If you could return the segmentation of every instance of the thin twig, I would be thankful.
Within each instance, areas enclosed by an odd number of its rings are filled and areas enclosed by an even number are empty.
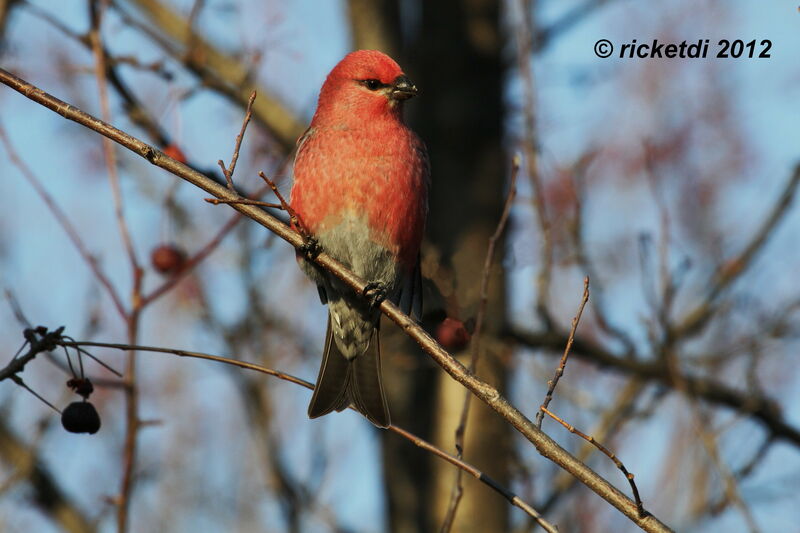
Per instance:
[[[140,268],[129,229],[124,214],[124,204],[119,179],[116,157],[113,144],[110,139],[103,138],[102,142],[106,165],[111,186],[115,214],[121,237],[131,265],[134,272]],[[89,33],[89,37],[95,58],[95,75],[97,80],[102,119],[106,122],[111,122],[111,115],[106,77],[105,55],[101,41],[101,29],[103,13],[105,6],[105,0],[90,0],[92,27]]]
[[[629,482],[640,518],[644,518],[650,514],[644,508],[638,490],[634,481],[634,475],[628,471],[618,457],[591,436],[580,431],[553,413],[543,406],[541,410],[560,424],[572,433],[577,435],[594,445],[603,453],[611,459]]]
[[[77,351],[81,354],[85,355],[107,370],[113,374],[118,377],[123,377],[123,375],[112,367],[82,348],[76,347]],[[69,341],[74,341],[73,337],[67,336],[63,336],[63,339]]]
[[[613,433],[618,433],[624,425],[634,421],[633,407],[646,387],[646,383],[636,379],[629,379],[626,385],[620,390],[610,408],[605,410],[599,422],[590,433],[600,441],[604,441]],[[552,509],[563,495],[576,486],[575,478],[562,471],[554,479],[550,484],[551,489],[549,494],[541,505],[545,511]],[[597,448],[587,441],[576,453],[577,457],[583,461],[588,461],[592,454]],[[641,417],[638,413],[635,417]]]
[[[39,353],[53,351],[56,346],[56,341],[62,340],[63,326],[53,331],[49,331],[38,329],[25,329],[24,334],[26,341],[22,346],[29,345],[28,351],[24,354],[15,356],[4,368],[0,369],[0,381],[10,378],[23,371],[27,363],[33,360]]]
[[[573,344],[576,331],[586,304],[589,299],[589,277],[584,277],[584,288],[581,302],[576,315],[573,319],[569,335],[559,364],[557,368],[553,379],[548,381],[548,390],[539,411],[536,416],[536,426],[541,429],[543,418],[543,412],[546,411],[552,399],[556,387],[560,379],[563,375],[569,354]]]
[[[282,205],[278,204],[245,198],[231,200],[214,198],[204,198],[204,201],[213,205],[234,205],[236,204],[257,206],[278,209],[282,209]]]
[[[244,361],[204,353],[167,348],[137,345],[84,341],[67,341],[63,340],[58,342],[61,346],[78,348],[87,347],[100,347],[128,351],[150,352],[170,354],[183,357],[207,360],[225,364],[269,375],[294,384],[313,390],[314,384],[287,373]],[[545,520],[534,508],[522,500],[510,490],[501,485],[472,465],[442,450],[429,442],[402,428],[392,425],[388,429],[408,440],[417,446],[437,456],[469,474],[504,497],[512,504],[523,510],[548,532],[557,532],[556,528]],[[356,411],[353,406],[348,407]]]
[[[304,240],[304,245],[314,238],[312,233],[303,222],[300,216],[285,199],[279,190],[275,182],[265,175],[263,171],[259,171],[258,175],[261,177],[270,188],[275,196],[277,197],[280,203],[280,209],[286,211],[290,218],[290,225],[297,230]]]
[[[42,402],[61,415],[61,410],[60,410],[50,402],[28,386],[18,375],[14,374],[9,376],[9,379],[18,385],[26,390]]]
[[[763,224],[748,243],[738,255],[722,264],[717,270],[715,278],[711,283],[711,287],[702,303],[685,315],[684,319],[669,332],[671,338],[685,338],[700,331],[713,315],[717,307],[717,301],[720,294],[744,273],[768,241],[778,224],[785,218],[793,201],[800,183],[800,165],[797,165]]]
[[[294,224],[296,220],[299,220],[296,212],[292,209],[290,205],[285,199],[280,192],[275,182],[268,177],[263,171],[259,171],[258,174],[265,182],[270,188],[278,199],[280,203],[280,208],[286,211],[290,216]]]
[[[132,351],[127,354],[124,383],[126,419],[124,443],[122,455],[122,469],[123,473],[120,490],[117,500],[117,533],[127,532],[130,503],[134,485],[133,480],[137,454],[138,431],[140,427],[136,361],[136,353]],[[109,138],[103,138],[103,149],[112,192],[115,215],[119,231],[130,265],[133,280],[131,293],[132,303],[130,311],[126,317],[127,338],[131,344],[136,344],[141,307],[141,291],[143,271],[139,263],[124,211],[124,203],[119,179],[115,147]],[[106,122],[111,122],[111,115],[106,77],[107,69],[105,62],[106,56],[101,40],[102,23],[107,0],[89,0],[91,27],[88,34],[95,60],[95,75],[97,80],[102,118]]]
[[[27,328],[32,328],[32,324],[28,321],[23,312],[22,308],[14,294],[10,289],[6,288],[4,291],[6,297],[12,310],[12,312],[19,323]],[[2,135],[2,128],[0,125],[0,135]]]
[[[233,182],[232,179],[239,156],[241,146],[246,129],[251,119],[252,113],[252,107],[257,95],[255,89],[251,94],[248,100],[246,111],[240,131],[235,140],[235,145],[231,160],[227,169],[226,169],[222,160],[219,160],[218,163],[225,177],[228,188],[232,191],[234,190]]]
[[[539,145],[537,132],[535,80],[530,62],[533,50],[532,34],[533,24],[533,8],[530,4],[530,0],[518,0],[517,6],[519,18],[516,25],[517,65],[522,82],[524,97],[524,140],[522,144],[527,168],[527,174],[532,186],[534,195],[534,206],[540,233],[540,256],[541,264],[536,283],[537,289],[536,311],[548,329],[552,324],[549,309],[549,298],[553,261],[553,251],[552,230],[545,202],[545,190],[538,165]]]
[[[511,173],[509,189],[501,216],[496,227],[495,231],[489,240],[482,273],[479,304],[474,332],[471,343],[471,357],[468,369],[471,373],[476,373],[480,355],[480,341],[482,336],[483,326],[488,299],[488,286],[496,245],[503,233],[516,195],[516,182],[520,164],[520,155],[515,155],[512,159]],[[448,533],[452,528],[461,498],[463,494],[463,470],[458,470],[447,511],[440,530],[443,533]],[[459,459],[463,457],[465,436],[472,395],[469,390],[465,390],[465,396],[458,426],[455,432],[455,448]]]
[[[495,387],[475,376],[443,348],[420,326],[390,301],[384,300],[380,305],[380,310],[409,336],[455,380],[470,390],[488,406],[494,410],[537,448],[538,452],[575,476],[583,483],[645,531],[652,532],[665,532],[671,530],[653,516],[640,517],[635,503],[601,476],[573,456],[540,430],[520,411],[505,399]],[[173,159],[136,138],[47,93],[5,70],[0,67],[0,81],[30,99],[75,122],[106,136],[157,166],[193,184],[218,198],[235,199],[234,194],[208,177]],[[265,211],[254,206],[233,204],[232,208],[244,214],[298,249],[302,249],[308,244],[302,235]],[[309,259],[355,290],[363,292],[366,282],[355,275],[336,260],[322,251]]]
[[[583,272],[593,280],[592,292],[593,296],[590,303],[597,323],[603,330],[623,344],[627,355],[632,355],[635,351],[635,346],[630,336],[621,328],[615,324],[609,319],[605,303],[605,292],[602,282],[602,278],[597,274],[597,270],[587,247],[585,236],[586,227],[584,214],[586,197],[584,173],[586,167],[593,157],[593,151],[588,154],[581,156],[577,163],[571,165],[571,173],[574,177],[573,183],[575,190],[575,213],[571,229],[572,237],[576,252],[576,260]]]
[[[96,259],[89,251],[87,247],[65,213],[58,205],[36,176],[18,154],[11,143],[1,122],[0,124],[0,141],[4,146],[12,163],[34,189],[41,199],[46,205],[97,279],[107,292],[120,316],[124,318],[127,313],[120,297],[110,280],[102,270]]]

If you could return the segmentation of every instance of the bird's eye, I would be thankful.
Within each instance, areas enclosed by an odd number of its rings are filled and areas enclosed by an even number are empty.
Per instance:
[[[362,82],[365,87],[372,91],[375,91],[384,86],[379,80],[375,79],[367,79]]]

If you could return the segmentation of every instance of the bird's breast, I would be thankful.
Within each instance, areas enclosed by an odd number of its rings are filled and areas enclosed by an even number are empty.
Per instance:
[[[366,232],[368,239],[386,249],[404,264],[414,265],[422,236],[427,206],[427,164],[424,148],[414,134],[400,124],[394,128],[359,129],[349,128],[315,128],[313,133],[303,140],[296,158],[291,203],[304,225],[314,234]]]

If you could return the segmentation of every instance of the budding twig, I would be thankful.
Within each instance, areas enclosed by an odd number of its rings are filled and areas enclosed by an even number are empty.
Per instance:
[[[582,432],[553,413],[542,405],[541,412],[545,413],[563,426],[570,432],[579,436],[595,446],[603,453],[610,458],[625,476],[629,482],[633,493],[634,499],[640,518],[650,515],[644,509],[639,493],[634,481],[634,475],[628,471],[618,457],[604,446],[593,438],[593,437]]]
[[[256,91],[254,90],[249,97],[245,115],[240,131],[235,140],[235,145],[230,164],[227,169],[226,169],[222,160],[218,160],[218,163],[225,177],[228,189],[233,192],[235,190],[232,179],[239,156],[241,146],[246,129],[250,121],[252,114],[252,107],[257,95]]]
[[[536,426],[541,429],[543,418],[543,413],[549,405],[551,401],[556,387],[564,372],[567,361],[574,339],[575,334],[584,309],[589,297],[589,279],[588,276],[584,278],[584,289],[582,299],[577,313],[572,322],[571,328],[563,354],[555,373],[554,378],[548,382],[548,389],[544,400],[536,417]]]

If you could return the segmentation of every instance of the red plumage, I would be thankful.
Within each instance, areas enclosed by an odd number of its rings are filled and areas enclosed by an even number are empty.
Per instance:
[[[300,140],[295,161],[291,204],[306,228],[317,238],[322,249],[346,265],[366,281],[380,284],[387,296],[409,311],[420,298],[418,258],[426,218],[429,172],[425,146],[403,122],[403,102],[416,93],[416,89],[393,59],[377,51],[357,51],[346,56],[329,74],[321,90],[317,109],[309,128]],[[364,299],[304,259],[299,258],[300,266],[318,285],[323,302],[329,305],[329,327],[323,360],[309,415],[314,417],[345,408],[351,403],[377,425],[386,427],[390,422],[380,379],[379,343],[377,330],[380,316]]]

